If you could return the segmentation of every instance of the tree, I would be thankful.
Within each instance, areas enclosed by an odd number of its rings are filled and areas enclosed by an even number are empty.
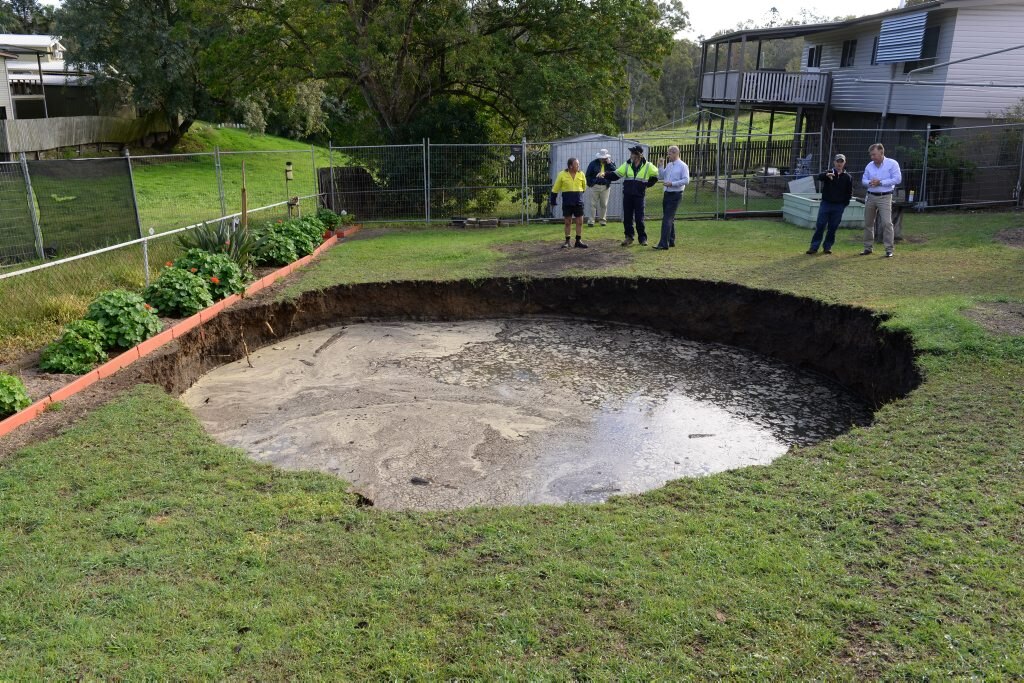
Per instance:
[[[48,5],[43,5],[35,0],[3,0],[0,4],[0,32],[26,34],[46,35],[54,32],[55,15],[54,8]]]
[[[200,54],[216,37],[192,11],[193,5],[188,2],[172,2],[165,0],[66,0],[57,17],[57,29],[66,40],[68,62],[94,70],[99,98],[104,104],[132,104],[141,110],[161,112],[172,130],[168,146],[173,146],[188,129],[199,114],[212,108],[204,83],[200,62]]]
[[[626,59],[633,59],[645,69],[655,69],[671,43],[671,34],[686,22],[678,3],[660,3],[653,0],[592,0],[586,3],[557,0],[331,0],[252,0],[229,8],[230,37],[219,47],[217,57],[224,77],[212,85],[216,93],[234,92],[268,80],[320,78],[332,83],[338,97],[366,110],[373,117],[380,140],[406,139],[409,129],[436,102],[471,103],[511,134],[552,135],[611,124],[612,103],[598,97],[599,107],[574,105],[594,101],[594,93],[620,94]],[[608,26],[630,27],[628,31],[607,31]]]

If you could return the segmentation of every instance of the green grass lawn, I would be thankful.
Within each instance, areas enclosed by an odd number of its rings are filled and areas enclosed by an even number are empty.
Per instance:
[[[678,224],[680,248],[666,253],[634,248],[631,258],[598,274],[703,278],[776,289],[890,312],[892,325],[914,334],[926,380],[916,392],[879,410],[875,423],[814,447],[795,449],[771,465],[673,482],[661,489],[599,505],[548,506],[422,514],[360,508],[344,482],[329,476],[273,470],[211,440],[183,406],[153,387],[139,387],[92,414],[66,434],[0,461],[0,678],[428,679],[595,680],[710,678],[780,679],[963,678],[1020,679],[1024,671],[1024,337],[990,335],[959,312],[979,301],[1024,301],[1024,253],[993,242],[999,229],[1024,225],[1020,213],[908,215],[897,259],[857,258],[859,231],[842,231],[833,258],[803,256],[810,233],[777,221],[691,221]],[[282,296],[342,283],[411,278],[446,280],[507,272],[503,245],[559,239],[558,225],[465,231],[409,226],[336,247],[296,278]],[[616,249],[617,227],[592,232],[592,249]]]

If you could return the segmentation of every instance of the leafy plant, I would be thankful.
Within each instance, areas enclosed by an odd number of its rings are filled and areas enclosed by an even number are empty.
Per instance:
[[[103,348],[104,335],[98,324],[91,320],[78,320],[69,324],[59,339],[45,348],[40,357],[39,368],[45,371],[60,373],[85,374],[102,362],[106,361],[108,357]]]
[[[291,239],[294,243],[298,259],[311,254],[321,242],[323,228],[312,230],[310,224],[300,220],[292,220],[272,226],[269,232],[283,235]]]
[[[288,236],[279,232],[268,230],[262,237],[254,255],[256,263],[260,265],[287,265],[299,258],[294,241]]]
[[[249,271],[253,264],[252,256],[259,240],[247,227],[227,221],[218,221],[213,223],[205,223],[200,227],[179,235],[177,242],[187,250],[199,249],[212,254],[224,254],[231,258],[243,273]]]
[[[317,210],[316,217],[327,229],[334,229],[341,224],[341,216],[330,209],[322,207]]]
[[[122,290],[113,290],[101,294],[89,305],[85,318],[98,324],[103,336],[102,346],[107,350],[116,348],[127,349],[138,344],[159,332],[162,326],[153,309],[139,294]]]
[[[13,414],[27,407],[31,404],[25,385],[20,378],[4,373],[0,372],[0,418]]]
[[[227,254],[214,254],[201,249],[193,248],[174,261],[173,266],[197,275],[206,282],[214,301],[222,299],[230,295],[243,292],[245,288],[241,269]]]
[[[201,277],[181,268],[171,267],[164,269],[157,279],[143,291],[143,298],[161,314],[166,316],[187,317],[213,304],[213,300],[209,284]]]

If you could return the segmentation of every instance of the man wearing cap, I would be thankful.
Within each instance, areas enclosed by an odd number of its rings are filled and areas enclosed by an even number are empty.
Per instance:
[[[656,166],[645,159],[643,146],[637,145],[630,148],[630,159],[614,171],[608,172],[603,176],[612,181],[623,178],[623,218],[625,238],[620,245],[628,246],[634,243],[634,221],[636,225],[636,234],[641,246],[647,246],[647,238],[644,221],[645,199],[646,189],[658,182],[658,170]]]
[[[887,258],[894,257],[894,232],[892,220],[892,197],[895,187],[900,184],[902,179],[899,164],[893,159],[885,157],[883,144],[875,143],[868,148],[871,160],[867,165],[862,178],[862,183],[866,189],[864,220],[864,248],[860,255],[870,255],[873,249],[876,217],[880,220],[883,233],[883,242]]]
[[[608,149],[600,149],[595,158],[589,164],[586,171],[586,182],[591,191],[591,199],[593,210],[593,217],[589,219],[588,226],[593,227],[596,221],[600,219],[600,225],[605,226],[607,222],[607,212],[610,194],[611,181],[606,178],[606,172],[614,169]]]
[[[835,239],[835,234],[845,210],[852,198],[853,184],[852,177],[845,171],[846,157],[842,154],[836,154],[832,168],[816,177],[821,184],[821,200],[817,217],[816,227],[807,254],[812,255],[817,253],[819,246],[823,247],[823,254],[830,255]]]

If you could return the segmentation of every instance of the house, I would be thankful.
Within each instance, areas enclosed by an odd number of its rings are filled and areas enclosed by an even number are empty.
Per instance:
[[[699,106],[725,116],[738,129],[742,115],[756,111],[775,112],[796,113],[798,132],[827,134],[832,128],[916,129],[981,125],[1024,98],[1024,3],[1019,0],[934,0],[920,4],[839,22],[736,31],[707,40],[703,44]],[[768,41],[802,39],[803,47],[799,72],[763,68],[762,51]]]
[[[5,54],[6,77],[3,86],[9,92],[8,99],[0,103],[5,109],[6,119],[35,119],[98,115],[99,108],[91,81],[91,73],[69,68],[64,59],[64,47],[57,37],[45,35],[0,34],[0,52]]]

